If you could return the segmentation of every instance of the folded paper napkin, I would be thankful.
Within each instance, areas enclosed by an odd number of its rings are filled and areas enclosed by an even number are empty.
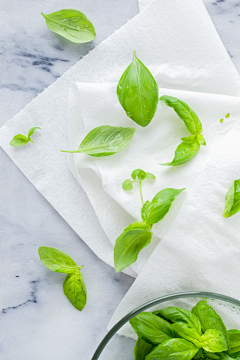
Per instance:
[[[66,168],[66,155],[59,152],[69,147],[68,134],[68,95],[71,82],[102,83],[117,83],[124,70],[130,62],[134,49],[138,56],[152,71],[159,85],[163,88],[236,96],[240,95],[240,81],[239,76],[218,36],[205,8],[201,0],[170,1],[158,0],[151,4],[138,15],[81,60],[4,126],[0,131],[0,145],[33,184],[99,257],[109,264],[113,266],[113,239],[110,235],[113,227],[117,226],[117,220],[103,229],[94,210],[94,202],[90,203],[86,194]],[[15,134],[26,132],[33,126],[40,126],[42,131],[34,145],[17,148],[9,146],[10,141]],[[156,162],[169,161],[178,142],[175,136],[161,160],[157,155]],[[119,208],[123,219],[127,223],[130,216],[136,216],[133,208],[129,214],[121,204]],[[105,207],[105,202],[101,203],[102,216],[111,213],[113,201]],[[177,124],[176,120],[169,111],[160,105],[164,112],[168,112],[172,125],[172,121],[184,131],[181,122]],[[233,98],[230,102],[233,113],[237,110],[237,106]],[[213,112],[215,116],[222,116],[231,109],[227,108],[223,114]],[[128,268],[127,273],[136,276],[136,271]],[[146,191],[152,191],[150,186],[145,186],[146,196],[151,196]],[[135,193],[124,195],[128,203],[128,196],[136,198]],[[106,184],[106,189],[110,198],[112,189]],[[204,156],[205,149],[201,149],[198,158]],[[79,175],[75,168],[75,178],[81,182]],[[208,145],[210,150],[211,144],[211,136],[209,133]],[[128,122],[123,113],[122,124]],[[74,169],[73,157],[68,159]],[[98,183],[99,189],[102,183],[100,177]],[[170,186],[169,182],[160,187]],[[154,119],[153,127],[158,122]],[[146,133],[152,129],[151,124]],[[92,178],[87,177],[90,184]],[[218,137],[222,136],[219,130]],[[113,156],[118,160],[118,155]],[[126,172],[127,178],[130,174]],[[123,226],[121,222],[119,229]]]

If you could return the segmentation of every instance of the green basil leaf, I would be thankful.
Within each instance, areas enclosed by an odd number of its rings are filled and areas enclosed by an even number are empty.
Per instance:
[[[157,193],[151,202],[147,201],[143,206],[142,211],[142,217],[144,217],[144,221],[145,221],[149,224],[153,224],[158,222],[163,219],[165,215],[166,215],[170,208],[172,203],[175,199],[184,189],[180,189],[166,188],[168,189],[164,189]]]
[[[231,113],[229,113],[225,115],[225,118],[229,118],[230,114]]]
[[[135,51],[133,54],[133,61],[127,68],[120,79],[117,88],[117,95],[120,103],[128,116],[139,125],[143,127],[147,126],[151,121],[156,111],[159,99],[158,87],[156,82],[151,73],[137,57]]]
[[[157,346],[150,354],[146,356],[145,360],[191,360],[195,355],[198,351],[198,348],[196,347],[190,342],[184,339],[170,339]]]
[[[32,141],[30,137],[31,137],[31,136],[34,132],[36,129],[40,129],[41,131],[41,128],[39,127],[34,127],[30,129],[28,134],[28,138],[31,142]]]
[[[123,189],[127,191],[129,191],[133,189],[133,182],[129,179],[128,179],[124,181],[122,185]]]
[[[222,353],[219,353],[219,356],[220,360],[228,360],[239,359],[239,354],[236,358],[234,355],[234,358],[232,354],[230,355],[224,352],[220,352]]]
[[[143,181],[146,177],[146,172],[140,169],[137,169],[133,171],[131,175],[131,176],[135,181],[138,176],[139,181]]]
[[[159,317],[147,312],[142,312],[133,318],[129,321],[133,329],[137,333],[138,337],[149,343],[157,345],[169,339],[177,337],[177,335],[174,330],[171,324],[167,321]]]
[[[220,352],[228,350],[228,345],[225,339],[224,334],[219,330],[213,329],[209,329],[201,336],[201,340],[200,347],[201,347],[205,350],[211,352]]]
[[[230,349],[229,349],[230,354],[235,353],[240,351],[240,331],[235,329],[233,329],[228,331],[229,341]]]
[[[228,348],[229,341],[228,334],[225,326],[221,318],[213,309],[210,305],[208,305],[206,300],[201,300],[203,301],[198,302],[194,308],[193,306],[192,313],[194,314],[198,317],[201,323],[202,330],[205,332],[206,330],[211,329],[219,330],[223,335],[225,340],[226,345]]]
[[[134,357],[135,360],[145,360],[146,355],[148,355],[151,351],[153,348],[153,346],[152,345],[147,343],[143,340],[139,338],[136,343],[133,351]]]
[[[240,360],[240,351],[236,351],[238,352],[232,353],[229,355],[228,354],[229,358],[231,355],[231,359],[232,358]]]
[[[225,199],[225,206],[223,214],[224,217],[227,218],[232,216],[239,212],[240,208],[240,178],[239,180],[235,180],[227,193]]]
[[[168,166],[177,166],[185,163],[191,159],[196,155],[200,148],[200,145],[198,141],[196,140],[192,142],[187,142],[185,141],[180,144],[176,149],[174,158],[172,161],[172,162],[161,164],[159,165]]]
[[[117,238],[114,249],[114,262],[116,273],[121,271],[136,261],[138,257],[139,252],[145,247],[150,244],[152,236],[152,232],[150,226],[144,222],[134,222],[127,227],[121,235]]]
[[[77,267],[77,265],[69,255],[61,251],[51,247],[40,246],[38,250],[39,255],[41,260],[43,264],[53,271],[63,273],[72,273],[76,271]]]
[[[146,178],[149,179],[154,179],[157,177],[153,174],[148,172],[146,172]]]
[[[74,273],[69,274],[66,278],[63,285],[63,289],[64,293],[67,297],[71,303],[77,310],[82,311],[86,304],[87,298],[87,293],[83,278],[79,267]]]
[[[212,359],[216,360],[219,359],[219,355],[213,354],[215,353],[207,352],[205,349],[205,357],[206,355],[208,359]]]
[[[86,43],[91,41],[95,38],[96,34],[95,29],[93,25],[90,20],[86,16],[86,15],[81,12],[77,10],[71,9],[65,9],[46,15],[41,13],[44,18],[49,29],[61,36],[74,43]]]
[[[199,359],[203,358],[203,350],[200,348],[197,353],[194,357],[194,359]]]
[[[183,322],[180,321],[173,323],[173,325],[172,325],[174,329],[180,337],[185,339],[191,341],[195,346],[200,347],[201,336],[197,330],[194,327],[190,326],[188,325],[190,324]]]
[[[172,107],[177,114],[184,122],[187,128],[191,134],[197,134],[202,132],[202,125],[200,120],[195,112],[183,101],[177,98],[165,95],[160,97],[160,100],[170,107]]]
[[[95,128],[89,132],[87,136],[84,138],[79,147],[78,150],[72,151],[63,151],[61,152],[74,153],[81,153],[96,157],[100,157],[112,155],[116,153],[121,151],[128,146],[135,132],[135,128],[129,128],[115,127],[107,125],[103,125]]]
[[[28,137],[25,136],[21,134],[17,134],[19,135],[14,136],[10,143],[11,146],[19,147],[24,145],[28,143],[29,141]]]
[[[197,136],[197,140],[200,145],[206,146],[206,141],[204,137],[202,136],[204,135],[198,134]]]

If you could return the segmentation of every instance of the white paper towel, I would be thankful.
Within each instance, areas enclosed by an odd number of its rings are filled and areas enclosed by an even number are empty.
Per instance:
[[[100,258],[109,264],[113,266],[113,246],[103,230],[85,193],[66,168],[66,156],[59,151],[68,148],[67,121],[67,107],[69,87],[72,82],[117,82],[130,61],[133,50],[137,51],[139,58],[153,70],[158,67],[156,75],[157,82],[163,87],[183,89],[206,92],[206,84],[208,92],[238,96],[240,92],[240,84],[239,77],[217,33],[201,0],[169,1],[157,0],[81,60],[34,100],[0,130],[0,145],[33,184]],[[40,126],[42,130],[35,142],[22,148],[14,148],[9,145],[10,140],[18,133],[26,132],[33,126]]]

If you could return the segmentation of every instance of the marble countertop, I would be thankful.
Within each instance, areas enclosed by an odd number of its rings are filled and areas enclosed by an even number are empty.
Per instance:
[[[114,270],[99,260],[69,226],[24,176],[1,149],[0,152],[0,268],[1,283],[0,296],[1,313],[0,328],[0,359],[5,360],[43,360],[90,359],[96,347],[106,333],[106,327],[115,309],[133,282],[133,279],[123,274],[116,274]],[[44,0],[34,1],[2,0],[0,8],[1,21],[0,28],[0,127],[33,99],[94,47],[138,13],[138,0],[91,0],[71,0],[71,7],[83,11],[94,23],[97,33],[96,39],[92,43],[80,45],[70,43],[48,30],[40,12],[49,13],[66,7],[64,0]],[[64,274],[53,273],[42,265],[38,258],[37,249],[40,245],[53,246],[70,254],[79,265],[85,264],[83,275],[88,287],[88,303],[83,312],[77,312],[68,302],[62,291]],[[236,68],[240,71],[240,0],[204,0],[205,5]]]

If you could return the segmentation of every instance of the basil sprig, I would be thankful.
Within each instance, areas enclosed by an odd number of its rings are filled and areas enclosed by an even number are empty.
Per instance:
[[[42,262],[47,267],[51,270],[55,272],[64,273],[68,274],[65,280],[63,285],[63,289],[64,293],[68,299],[71,303],[77,310],[82,311],[86,304],[87,298],[87,293],[84,281],[81,272],[82,266],[78,267],[72,258],[67,254],[61,251],[51,247],[40,246],[38,250],[39,255]]]
[[[33,144],[33,140],[31,138],[32,135],[36,129],[42,130],[39,128],[41,127],[34,127],[30,129],[27,136],[21,134],[17,134],[19,135],[14,136],[10,143],[11,146],[19,147],[24,145],[28,143],[28,142],[32,142]]]
[[[240,179],[234,181],[226,195],[225,200],[225,206],[223,214],[224,217],[227,218],[232,216],[239,212],[240,208]]]
[[[206,145],[206,142],[204,138],[201,133],[202,131],[202,125],[200,120],[195,112],[183,101],[177,98],[165,95],[160,97],[160,101],[162,101],[167,105],[173,108],[177,115],[184,121],[185,125],[189,131],[192,135],[188,137],[182,137],[182,142],[176,149],[174,158],[171,162],[159,165],[165,165],[176,166],[185,163],[194,157],[200,149],[200,145]]]
[[[85,14],[77,10],[71,9],[64,9],[47,15],[42,13],[41,13],[44,18],[49,29],[54,32],[70,41],[74,43],[86,43],[91,41],[95,38],[96,34],[95,29],[91,21],[87,18]]]
[[[63,151],[61,152],[74,153],[81,153],[96,157],[109,156],[121,151],[128,146],[135,132],[134,128],[115,127],[107,125],[103,125],[95,128],[88,133],[79,146],[78,150]]]
[[[159,96],[158,87],[156,82],[154,78],[150,72],[146,67],[137,57],[134,50],[133,57],[133,61],[127,68],[120,79],[117,88],[117,95],[120,103],[128,116],[139,125],[143,127],[147,126],[151,121],[156,111],[159,100]]]
[[[137,221],[129,225],[117,239],[115,243],[114,252],[114,264],[116,272],[119,272],[129,266],[137,260],[139,252],[144,248],[150,244],[152,237],[152,225],[164,218],[170,208],[172,203],[175,199],[184,189],[165,189],[157,193],[151,202],[147,201],[144,203],[142,191],[142,182],[146,179],[155,179],[155,175],[144,171],[140,169],[135,169],[131,175],[133,180],[128,179],[124,181],[122,185],[123,189],[128,191],[132,189],[134,182],[139,182],[139,187],[141,200],[143,205],[141,211],[142,221]]]

